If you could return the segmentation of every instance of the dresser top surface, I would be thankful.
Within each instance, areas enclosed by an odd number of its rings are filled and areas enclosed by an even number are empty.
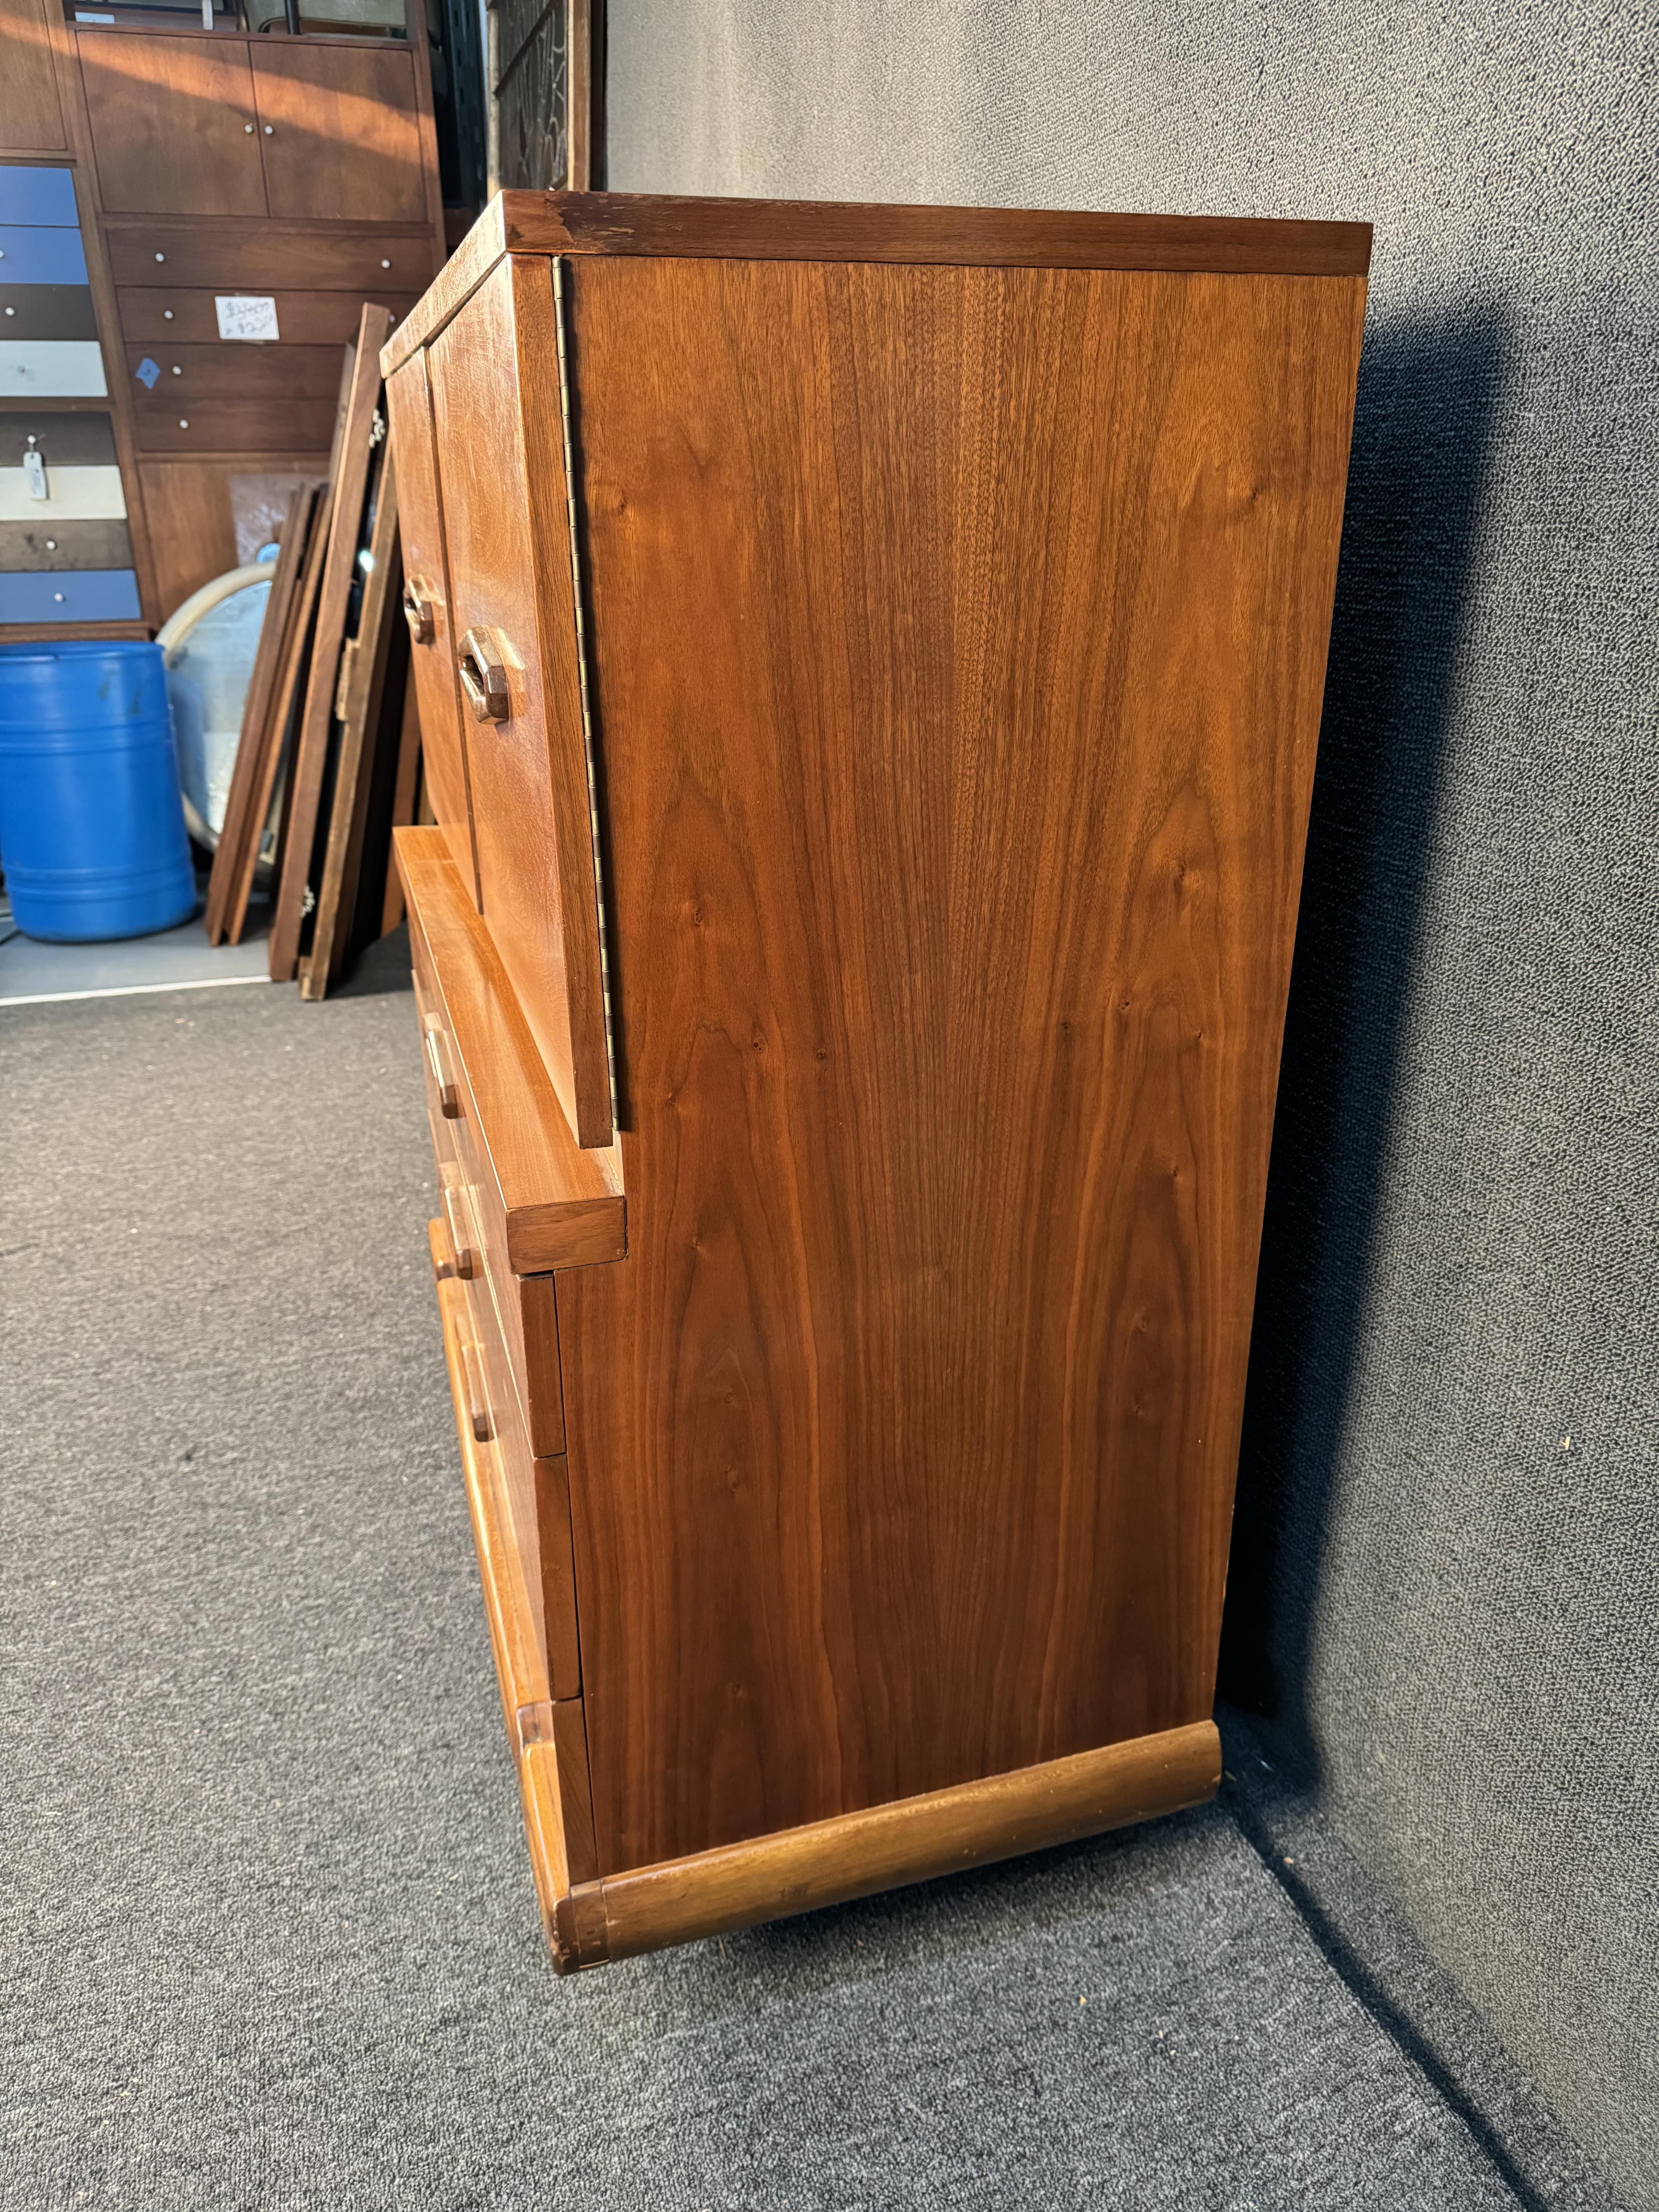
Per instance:
[[[587,193],[507,190],[491,201],[417,307],[394,334],[381,359],[387,374],[440,330],[506,252],[566,256],[867,262],[998,267],[1130,270],[1165,272],[1364,277],[1369,268],[1372,228],[1359,222]]]

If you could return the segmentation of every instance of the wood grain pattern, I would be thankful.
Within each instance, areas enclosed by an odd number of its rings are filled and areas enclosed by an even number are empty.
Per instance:
[[[394,459],[387,448],[376,486],[368,574],[362,583],[356,629],[342,647],[334,706],[339,728],[335,747],[330,817],[308,951],[299,965],[301,997],[320,1000],[339,978],[349,947],[375,763],[396,625],[401,629],[402,572],[398,553],[398,483]],[[401,648],[395,665],[401,672],[404,664]]]
[[[125,349],[127,374],[135,380],[134,406],[138,413],[189,411],[191,405],[207,400],[334,399],[341,349],[338,344],[245,344],[220,342],[187,344],[170,337],[146,342],[130,342]],[[153,359],[162,373],[152,390],[137,382],[137,372],[146,359]],[[355,336],[357,314],[353,314],[350,336]]]
[[[429,1122],[441,1183],[448,1183],[451,1166],[465,1188],[466,1212],[489,1293],[490,1339],[485,1354],[501,1401],[513,1401],[534,1455],[562,1454],[565,1446],[553,1276],[544,1272],[520,1275],[512,1269],[499,1191],[487,1152],[475,1134],[477,1106],[458,1079],[448,1086],[454,1115],[447,1114],[434,1066],[434,1057],[448,1074],[457,1074],[453,1053],[441,1013],[434,1007],[434,991],[422,940],[411,938],[416,957],[415,999],[428,1049],[422,1056]]]
[[[466,1413],[463,1350],[469,1326],[466,1291],[448,1270],[442,1224],[434,1221],[428,1231],[447,1368],[457,1413],[457,1431],[506,1728],[516,1763],[531,1856],[550,1944],[556,1941],[556,1911],[575,1883],[592,1881],[597,1870],[587,1790],[586,1741],[581,1700],[550,1697],[544,1644],[537,1632],[535,1582],[539,1565],[522,1552],[498,1449],[475,1438]]]
[[[390,379],[386,388],[390,437],[400,473],[400,515],[404,574],[430,615],[431,633],[411,644],[411,671],[419,713],[430,803],[476,906],[478,894],[465,720],[457,679],[448,562],[444,538],[426,357],[420,354]]]
[[[501,1212],[509,1270],[525,1275],[564,1267],[583,1268],[621,1257],[627,1249],[624,1200],[614,1152],[578,1148],[489,932],[471,903],[441,830],[416,827],[397,831],[393,846],[410,915],[411,956],[424,1000],[443,1023],[487,1206]]]
[[[421,790],[421,736],[418,703],[412,675],[405,688],[398,751],[391,811],[390,830],[411,825],[416,817]],[[405,908],[401,879],[394,865],[386,867],[380,933],[383,938],[399,927],[404,918]]]
[[[333,410],[331,400],[319,396],[290,399],[251,396],[237,398],[211,398],[133,409],[134,450],[143,455],[228,455],[246,467],[253,458],[313,452],[328,440]]]
[[[355,294],[354,307],[366,297],[380,300],[418,291],[430,278],[434,252],[431,232],[274,223],[216,222],[204,218],[187,224],[132,220],[110,222],[106,234],[110,266],[117,287],[166,284],[222,292],[260,293],[311,289]]]
[[[323,564],[303,709],[295,735],[287,793],[284,844],[272,915],[268,965],[272,981],[289,981],[296,971],[305,916],[304,903],[314,866],[314,841],[330,755],[337,674],[370,467],[372,426],[380,395],[378,355],[387,331],[386,310],[365,304],[352,364],[352,378],[337,453],[326,549]]]
[[[136,478],[153,553],[157,602],[163,615],[169,615],[201,586],[240,564],[231,489],[237,476],[270,468],[266,458],[240,454],[209,459],[148,456],[137,463]],[[283,454],[282,468],[301,478],[318,479],[327,475],[330,432],[326,426],[314,447]],[[341,353],[337,347],[332,356],[337,385]]]
[[[1208,1801],[1219,1787],[1221,1745],[1213,1722],[1204,1721],[658,1866],[605,1879],[594,1885],[603,1906],[605,1956],[613,1960],[822,1907],[1159,1816]]]
[[[305,483],[292,491],[279,537],[279,551],[244,704],[237,750],[219,838],[213,861],[204,923],[210,945],[222,943],[234,891],[252,846],[252,871],[270,805],[263,772],[275,701],[296,611],[319,485]],[[266,813],[255,816],[255,799],[264,792]]]
[[[137,283],[117,288],[118,308],[123,337],[154,354],[157,344],[214,346],[234,362],[258,354],[281,361],[292,349],[324,344],[337,364],[340,344],[355,340],[361,313],[361,295],[349,290],[271,290],[280,336],[276,341],[258,346],[219,339],[215,289]],[[379,285],[372,288],[393,316],[394,326],[416,302],[412,295],[389,294]],[[218,292],[234,291],[235,286],[221,283]]]
[[[189,213],[220,216],[264,217],[266,203],[247,46],[242,40],[109,35],[83,32],[77,38],[88,112],[94,145],[100,209],[107,213]]]
[[[386,221],[416,222],[428,216],[412,58],[395,46],[336,48],[333,43],[260,40],[252,47],[253,84],[269,214],[276,217],[331,218],[368,208]]]
[[[503,722],[470,722],[467,751],[482,910],[579,1145],[606,1146],[613,1135],[592,837],[582,715],[558,379],[559,335],[548,264],[510,261],[502,264],[429,352],[444,531],[449,553],[452,629],[458,641],[475,627],[495,636],[507,673],[511,710]],[[519,392],[534,396],[521,410]]]
[[[418,344],[430,342],[504,253],[978,265],[1162,270],[1175,272],[1364,276],[1369,267],[1371,228],[1364,223],[665,197],[610,193],[507,191],[492,202],[394,339],[387,374]]]
[[[1364,291],[1361,279],[596,258],[574,267],[574,339],[611,881],[629,1258],[556,1279],[597,1850],[606,1874],[1208,1720],[1279,1050],[1319,717]]]
[[[67,143],[54,67],[48,0],[0,0],[0,48],[5,54],[5,66],[0,70],[0,144],[11,153],[51,153],[65,151]]]
[[[323,482],[313,518],[304,568],[284,646],[281,670],[266,724],[256,788],[252,803],[256,820],[268,819],[278,775],[284,764],[297,708],[305,695],[332,513],[332,484]],[[246,845],[230,890],[224,931],[228,942],[237,945],[241,940],[256,873],[258,852],[257,842]],[[288,808],[285,802],[273,870],[280,881],[283,845],[286,836]],[[345,380],[351,375],[349,356]]]

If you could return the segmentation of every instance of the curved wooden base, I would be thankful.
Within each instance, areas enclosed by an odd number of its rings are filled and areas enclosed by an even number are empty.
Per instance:
[[[600,1877],[595,1870],[581,1698],[551,1699],[518,1536],[494,1445],[478,1439],[467,1410],[466,1289],[449,1271],[442,1224],[432,1223],[430,1238],[460,1444],[508,1736],[517,1761],[526,1834],[545,1929],[556,1967],[568,1971],[813,1910],[1164,1814],[1207,1801],[1219,1787],[1221,1748],[1214,1723],[1207,1720],[673,1860]]]
[[[1219,1741],[1213,1722],[1204,1722],[841,1816],[694,1856],[604,1878],[574,1898],[610,1960],[809,1911],[1127,1825],[1205,1802],[1215,1794],[1220,1777]]]

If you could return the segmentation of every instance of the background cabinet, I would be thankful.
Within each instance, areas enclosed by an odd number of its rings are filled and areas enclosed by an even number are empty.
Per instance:
[[[110,33],[78,38],[101,209],[107,213],[186,212],[216,216],[263,216],[266,203],[248,57],[245,42],[213,36],[137,35]]]
[[[63,153],[68,147],[56,78],[48,0],[0,0],[0,42],[6,60],[0,70],[0,148],[20,153]]]
[[[156,612],[162,617],[240,552],[231,487],[252,476],[299,477],[323,471],[331,439],[343,354],[368,298],[403,313],[442,261],[445,247],[424,28],[412,5],[410,42],[82,27],[76,34],[121,343],[111,350],[129,398],[137,491],[155,552]],[[220,338],[216,297],[236,293],[272,301],[278,337],[257,344]]]
[[[421,108],[413,55],[405,48],[327,41],[241,40],[228,34],[86,33],[78,39],[102,208],[109,214],[158,214],[419,222],[428,216],[427,182],[422,156]]]
[[[270,216],[304,218],[420,222],[427,212],[413,60],[409,52],[392,47],[333,47],[265,40],[253,51],[253,79],[267,205]]]

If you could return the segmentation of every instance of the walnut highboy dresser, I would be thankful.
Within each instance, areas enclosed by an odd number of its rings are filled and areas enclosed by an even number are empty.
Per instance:
[[[385,353],[434,827],[400,833],[441,1206],[431,1246],[489,1613],[545,1929],[557,1964],[582,1966],[1195,1803],[1218,1784],[1213,1680],[1271,1125],[1323,682],[1369,257],[1366,226],[507,193],[490,208]]]

